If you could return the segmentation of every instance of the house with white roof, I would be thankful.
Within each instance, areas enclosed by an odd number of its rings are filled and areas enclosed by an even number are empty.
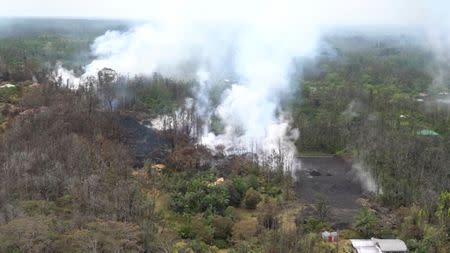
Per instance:
[[[408,251],[406,244],[402,240],[396,239],[382,239],[372,238],[368,240],[364,239],[351,239],[352,248],[353,252],[351,253],[407,253]]]

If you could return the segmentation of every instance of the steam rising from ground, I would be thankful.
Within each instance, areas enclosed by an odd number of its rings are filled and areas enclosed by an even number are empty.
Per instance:
[[[450,18],[448,15],[449,8],[444,6],[439,5],[432,1],[427,6],[430,13],[429,19],[427,20],[426,27],[426,31],[428,46],[434,53],[435,62],[433,66],[431,66],[431,73],[433,77],[433,88],[445,88],[450,89],[450,77],[449,73],[450,65]],[[445,5],[442,1],[441,4]]]
[[[290,128],[289,116],[279,110],[279,95],[289,89],[289,78],[294,57],[307,55],[313,53],[318,39],[318,28],[316,23],[302,25],[303,19],[297,19],[292,11],[282,10],[285,15],[281,20],[280,13],[274,12],[266,4],[258,15],[249,15],[250,20],[220,20],[212,24],[189,18],[180,22],[172,20],[159,20],[155,23],[142,25],[124,33],[110,31],[95,40],[92,49],[97,59],[86,67],[86,75],[92,75],[102,68],[107,67],[126,74],[151,74],[155,72],[176,78],[196,78],[199,83],[196,100],[197,111],[206,123],[200,138],[201,143],[213,148],[219,145],[225,146],[227,152],[246,152],[251,151],[261,154],[270,154],[275,152],[290,161],[295,160],[296,149],[293,143],[299,136],[298,131]],[[208,99],[209,87],[226,78],[239,80],[225,91],[220,105],[216,108],[212,108]],[[216,135],[209,130],[208,123],[212,115],[219,117],[225,128],[224,134]],[[287,7],[282,4],[276,6]]]
[[[363,164],[359,162],[358,162],[352,165],[352,171],[358,180],[360,181],[361,185],[365,191],[374,193],[378,194],[382,194],[382,190],[378,185],[375,180],[372,174],[369,170],[364,168]]]
[[[279,109],[279,102],[284,98],[280,95],[290,90],[290,79],[294,57],[313,56],[321,34],[327,25],[402,25],[422,23],[421,1],[365,1],[351,0],[331,2],[322,0],[314,1],[224,1],[217,2],[201,0],[189,1],[178,1],[170,0],[163,3],[153,0],[141,7],[148,7],[150,23],[136,26],[126,33],[110,31],[95,40],[91,51],[97,58],[86,67],[86,75],[91,75],[105,67],[111,68],[123,74],[150,74],[158,72],[166,76],[184,79],[196,78],[199,83],[196,100],[197,112],[207,123],[214,114],[226,125],[223,134],[213,134],[206,123],[202,133],[201,142],[209,146],[224,145],[231,153],[240,150],[267,153],[278,152],[291,161],[295,160],[296,150],[294,143],[299,136],[298,130],[290,128],[290,116]],[[238,80],[224,92],[220,105],[214,109],[208,99],[208,93],[211,86],[224,79]],[[407,5],[408,12],[402,12]]]

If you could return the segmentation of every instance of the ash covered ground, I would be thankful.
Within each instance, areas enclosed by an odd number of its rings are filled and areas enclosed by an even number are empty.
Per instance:
[[[131,152],[135,159],[134,163],[135,167],[142,167],[142,166],[146,160],[153,160],[156,162],[160,161],[166,154],[166,152],[170,146],[170,142],[168,138],[162,133],[152,128],[140,123],[140,121],[133,116],[129,115],[121,115],[119,119],[120,125],[123,130],[125,139],[125,144],[129,147]]]
[[[305,203],[312,205],[317,203],[321,198],[326,200],[331,208],[330,219],[338,227],[348,227],[357,213],[360,207],[357,200],[363,196],[363,189],[352,171],[351,165],[341,158],[333,156],[319,156],[317,157],[304,157],[300,158],[302,165],[302,170],[296,171],[297,181],[295,185],[295,190],[300,200]]]

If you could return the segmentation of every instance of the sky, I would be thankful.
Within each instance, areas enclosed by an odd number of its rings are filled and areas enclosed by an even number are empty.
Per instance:
[[[301,16],[301,20],[311,20],[329,24],[357,25],[362,24],[377,24],[398,25],[419,24],[435,22],[436,17],[435,12],[441,12],[443,17],[450,9],[450,4],[443,0],[316,0],[312,1],[306,0],[279,0],[275,1],[261,0],[224,0],[220,1],[208,0],[118,0],[27,0],[0,0],[0,16],[15,17],[19,16],[46,17],[101,18],[136,19],[167,19],[173,22],[189,20],[204,22],[224,21],[229,22],[235,19],[237,23],[252,22],[253,14],[257,13],[262,16],[268,13],[274,18],[295,18],[296,15]],[[286,17],[286,13],[293,14]]]

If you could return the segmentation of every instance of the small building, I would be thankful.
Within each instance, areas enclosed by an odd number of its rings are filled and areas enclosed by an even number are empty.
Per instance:
[[[333,232],[325,231],[321,233],[322,239],[323,239],[329,242],[336,242],[338,239],[338,234],[337,232]]]
[[[408,251],[406,244],[402,240],[396,239],[382,239],[372,238],[368,240],[362,239],[351,239],[352,249],[352,253],[407,253]]]
[[[431,137],[436,136],[441,136],[438,133],[430,129],[422,129],[418,131],[417,130],[417,135],[422,136],[427,136]]]

